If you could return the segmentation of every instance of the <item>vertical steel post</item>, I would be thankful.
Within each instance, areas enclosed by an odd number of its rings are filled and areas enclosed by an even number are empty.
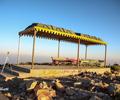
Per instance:
[[[20,35],[19,38],[18,45],[18,49],[17,60],[17,65],[19,65],[19,61],[20,51]]]
[[[33,46],[32,55],[32,70],[34,67],[34,59],[35,47],[36,37],[36,33],[38,33],[34,30],[33,42]]]
[[[87,58],[87,49],[88,45],[86,45],[85,56],[85,61]]]
[[[58,41],[58,59],[60,55],[60,38]]]
[[[80,38],[78,41],[78,46],[77,57],[77,67],[79,67],[79,54],[80,42]]]
[[[107,45],[105,45],[105,54],[104,63],[105,68],[106,67],[107,55]]]

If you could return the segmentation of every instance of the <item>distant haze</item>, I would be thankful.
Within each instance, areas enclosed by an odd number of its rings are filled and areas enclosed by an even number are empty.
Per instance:
[[[37,39],[37,41],[35,51],[35,62],[41,63],[46,62],[52,62],[51,56],[52,57],[57,57],[57,43],[58,41],[49,40],[45,39],[41,39],[41,42],[38,43],[39,39]],[[77,56],[77,44],[69,43],[65,42],[61,42],[60,55],[60,57],[75,58],[76,60]],[[97,59],[104,60],[104,46],[91,46],[89,47],[88,45],[88,53],[87,58],[90,59]],[[20,50],[20,62],[31,62],[32,52],[32,45],[30,46],[28,46],[24,44],[22,44]],[[11,50],[9,48],[10,52],[9,58],[8,62],[11,63],[16,64],[17,61],[17,45],[16,48],[13,48],[14,49],[16,49],[16,52],[12,51],[12,49]],[[107,59],[107,64],[112,64],[116,63],[120,64],[120,60],[117,58],[115,54],[111,57],[109,53],[109,49],[108,48]],[[84,59],[85,53],[85,47],[84,45],[80,45],[80,58],[83,59]],[[7,50],[5,50],[6,52],[0,54],[0,63],[2,63],[3,64],[5,60],[6,56]],[[54,47],[51,47],[52,43],[54,43]],[[95,52],[95,50],[100,50],[99,52]],[[49,46],[47,44],[48,42],[51,43]],[[72,51],[71,49],[72,46]],[[50,49],[45,49],[48,48]],[[113,58],[114,56],[114,60]]]

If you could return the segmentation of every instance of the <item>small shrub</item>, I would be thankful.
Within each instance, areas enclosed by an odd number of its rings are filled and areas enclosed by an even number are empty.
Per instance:
[[[120,66],[111,66],[111,70],[118,71],[120,71]]]

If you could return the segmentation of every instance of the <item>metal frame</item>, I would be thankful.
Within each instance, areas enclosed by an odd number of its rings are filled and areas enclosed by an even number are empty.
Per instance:
[[[31,32],[33,32],[32,36],[33,34],[33,42],[32,55],[32,64],[31,68],[33,69],[34,68],[35,54],[35,45],[36,39],[36,35],[38,31],[35,30]],[[81,39],[77,39],[79,40],[76,40],[77,45],[78,43],[77,52],[77,67],[79,67],[80,55],[80,44],[82,44],[82,40]],[[20,47],[21,43],[20,45],[21,40],[21,36],[23,36],[22,32],[21,34],[19,34],[18,48],[17,60],[17,64],[19,64],[20,51]],[[107,56],[107,44],[103,45],[105,46],[105,53],[104,62],[104,66],[106,66]],[[58,42],[58,52],[57,56],[59,59],[60,55],[60,41],[61,41],[59,37]],[[85,59],[87,59],[87,49],[88,45],[86,43],[85,55]],[[26,30],[25,32],[27,32]],[[78,42],[77,43],[77,41],[78,41]]]

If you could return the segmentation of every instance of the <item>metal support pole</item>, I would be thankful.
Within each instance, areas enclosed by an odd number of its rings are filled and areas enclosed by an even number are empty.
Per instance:
[[[85,56],[85,61],[87,58],[87,49],[88,45],[86,45]]]
[[[18,49],[17,60],[17,65],[19,65],[19,61],[20,51],[20,35],[19,38],[18,45]]]
[[[107,45],[105,45],[105,54],[104,63],[105,68],[106,67],[107,55]]]
[[[34,58],[35,46],[36,35],[36,31],[34,31],[33,44],[32,57],[32,70],[34,67]]]
[[[58,59],[60,55],[60,38],[58,41]]]
[[[9,52],[7,52],[7,56],[6,57],[5,62],[1,71],[1,75],[4,71],[5,67],[8,60]]]
[[[80,42],[80,38],[78,41],[78,46],[77,57],[77,67],[79,67],[79,54]]]

